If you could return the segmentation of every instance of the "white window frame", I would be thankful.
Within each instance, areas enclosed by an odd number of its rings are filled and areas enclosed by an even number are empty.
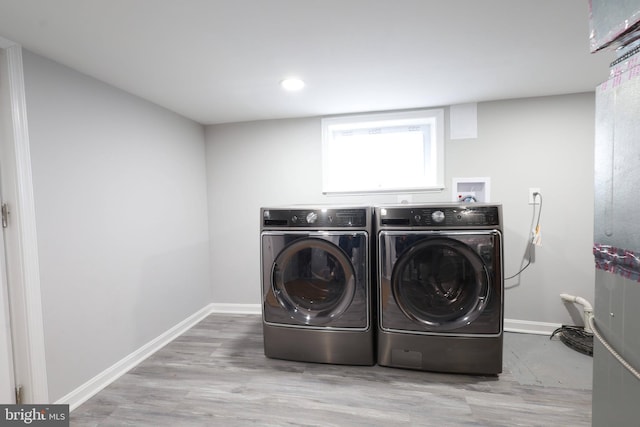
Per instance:
[[[324,194],[339,193],[398,192],[437,191],[444,190],[444,109],[429,109],[409,111],[385,113],[363,114],[326,118],[321,119],[322,131],[322,169],[323,181],[322,189]],[[422,163],[421,170],[416,169],[409,182],[391,184],[383,182],[373,182],[365,184],[354,182],[339,182],[332,172],[338,160],[332,158],[332,148],[337,143],[334,136],[339,132],[363,131],[396,127],[421,127],[429,132],[428,138],[423,139],[423,146],[424,158]],[[348,160],[352,163],[355,174],[359,164],[362,168],[364,155],[360,156],[354,153],[353,158]],[[385,163],[373,166],[379,170],[385,170]]]

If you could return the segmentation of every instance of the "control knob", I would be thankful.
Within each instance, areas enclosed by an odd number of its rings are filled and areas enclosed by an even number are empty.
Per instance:
[[[431,216],[434,222],[439,223],[441,223],[445,218],[445,213],[439,210],[434,212],[433,212]]]
[[[307,223],[311,224],[315,223],[318,217],[317,213],[313,212],[311,212],[307,214],[306,219]]]

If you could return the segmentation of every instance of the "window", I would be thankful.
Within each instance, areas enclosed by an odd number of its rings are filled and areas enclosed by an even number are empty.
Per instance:
[[[323,193],[345,192],[371,192],[421,190],[438,190],[444,188],[444,150],[443,109],[404,112],[371,114],[322,119],[323,179]]]

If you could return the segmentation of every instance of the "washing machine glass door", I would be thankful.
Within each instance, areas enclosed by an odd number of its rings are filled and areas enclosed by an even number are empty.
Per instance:
[[[321,325],[327,323],[343,314],[353,300],[356,288],[355,281],[355,272],[350,259],[344,250],[329,241],[318,238],[303,238],[294,241],[282,249],[274,261],[272,272],[272,288],[278,302],[290,316],[307,325]]]
[[[404,315],[434,331],[453,330],[467,325],[475,320],[483,312],[489,298],[490,288],[489,274],[481,257],[471,248],[460,241],[450,238],[439,237],[420,240],[400,255],[393,269],[391,283],[394,299]]]

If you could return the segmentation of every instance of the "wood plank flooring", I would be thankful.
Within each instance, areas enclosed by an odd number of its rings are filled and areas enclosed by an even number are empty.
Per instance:
[[[375,366],[369,367],[339,366],[268,359],[263,354],[261,316],[214,314],[204,320],[92,398],[71,413],[71,426],[367,426],[587,426],[591,426],[591,377],[592,359],[568,348],[558,340],[542,336],[505,333],[504,373],[497,377],[440,374]]]

